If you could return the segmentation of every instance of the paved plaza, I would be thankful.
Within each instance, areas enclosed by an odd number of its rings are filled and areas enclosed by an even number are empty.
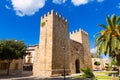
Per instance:
[[[45,78],[47,77],[41,77],[43,76],[39,77],[32,76],[32,72],[22,72],[24,73],[17,75],[19,74],[13,74],[15,73],[8,75],[10,76],[4,76],[6,75],[0,76],[0,80],[64,80],[64,77],[63,76],[53,77],[49,77]],[[67,75],[65,80],[78,80],[71,77],[74,77],[72,76],[82,75],[80,74],[73,74],[71,75]]]

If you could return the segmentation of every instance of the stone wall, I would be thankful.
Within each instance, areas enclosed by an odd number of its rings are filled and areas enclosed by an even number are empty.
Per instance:
[[[23,70],[23,59],[16,59],[18,60],[14,60],[11,62],[9,70],[10,70],[10,74],[14,73],[19,74],[21,74]],[[7,65],[8,61],[6,60],[0,60],[0,75],[3,75],[7,74],[7,68],[5,69],[6,66],[2,64],[6,63]],[[5,67],[4,68],[4,69],[1,68]]]
[[[83,45],[82,44],[72,40],[70,40],[70,53],[71,51],[70,58],[70,66],[71,74],[77,73],[76,72],[76,65],[80,65],[79,66],[79,71],[80,69],[80,68],[84,68],[85,67],[84,64],[84,56]],[[79,60],[79,62],[80,63],[76,64],[76,60]]]
[[[70,70],[69,69],[69,53],[68,38],[68,24],[67,20],[65,20],[60,14],[59,16],[56,12],[56,14],[54,14],[53,21],[53,46],[52,61],[52,71],[53,69],[52,73],[53,75],[57,73],[58,74],[63,74],[64,70],[64,66],[65,67],[67,71],[66,71],[68,75]],[[64,59],[65,56],[65,60]],[[65,65],[64,64],[65,61]]]

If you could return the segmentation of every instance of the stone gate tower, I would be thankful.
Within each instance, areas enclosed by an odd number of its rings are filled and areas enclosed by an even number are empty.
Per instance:
[[[41,18],[40,36],[40,40],[39,47],[40,48],[36,49],[36,53],[35,58],[33,69],[33,74],[38,76],[50,76],[56,74],[63,74],[64,62],[64,58],[63,60],[64,53],[68,54],[68,28],[68,24],[67,20],[64,20],[61,15],[55,14],[53,10],[50,12],[49,12],[42,17]],[[69,67],[70,66],[66,66],[66,69],[69,69]],[[67,63],[66,61],[66,65],[68,65],[69,60]],[[66,55],[66,59],[69,59],[67,58],[68,56]],[[64,51],[63,48],[63,47],[65,47]]]
[[[41,18],[40,35],[39,47],[35,49],[35,55],[33,67],[33,75],[36,76],[46,76],[59,75],[63,75],[64,71],[64,67],[66,71],[66,74],[70,74],[78,72],[80,72],[78,68],[82,68],[86,66],[91,67],[89,64],[91,64],[91,60],[87,61],[88,57],[90,59],[89,53],[90,54],[89,50],[90,50],[89,47],[88,36],[86,35],[87,33],[83,31],[83,35],[71,34],[69,39],[68,30],[68,24],[67,20],[66,20],[60,15],[59,15],[52,10],[53,11],[49,12],[43,16]],[[86,41],[83,40],[86,39]],[[82,33],[81,31],[80,34]],[[76,48],[78,49],[73,49]],[[88,49],[86,49],[87,47]],[[78,52],[79,50],[79,54]],[[86,36],[83,36],[84,35]]]
[[[74,32],[70,33],[70,40],[73,40],[74,41],[82,44],[82,51],[79,51],[84,54],[82,56],[82,54],[80,55],[84,58],[83,61],[84,59],[83,63],[85,68],[86,67],[92,68],[91,60],[90,47],[88,35],[88,33],[81,29],[80,30],[76,30],[76,32],[72,31]],[[71,46],[72,48],[72,45]],[[85,57],[83,57],[83,56],[84,56]],[[81,60],[81,59],[80,58],[80,60]]]

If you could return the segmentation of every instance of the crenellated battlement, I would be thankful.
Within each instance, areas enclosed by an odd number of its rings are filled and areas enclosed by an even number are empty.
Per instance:
[[[81,32],[87,35],[88,35],[88,33],[82,29],[81,28],[75,31],[70,32],[70,36],[71,35]]]
[[[61,17],[63,16],[57,13],[59,12],[55,12],[54,10],[51,10],[51,11],[46,14],[45,13],[42,17],[41,15],[41,19],[43,19],[49,16],[50,15],[56,16],[57,17],[63,21],[66,22],[68,22],[67,19],[63,18],[65,17]]]
[[[51,11],[46,14],[45,13],[42,17],[41,15],[41,19],[43,19],[48,16],[54,14],[54,10],[51,10]]]

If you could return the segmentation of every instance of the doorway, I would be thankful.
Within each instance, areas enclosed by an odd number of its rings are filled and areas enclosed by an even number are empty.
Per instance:
[[[80,62],[78,58],[75,62],[76,73],[80,73]]]

